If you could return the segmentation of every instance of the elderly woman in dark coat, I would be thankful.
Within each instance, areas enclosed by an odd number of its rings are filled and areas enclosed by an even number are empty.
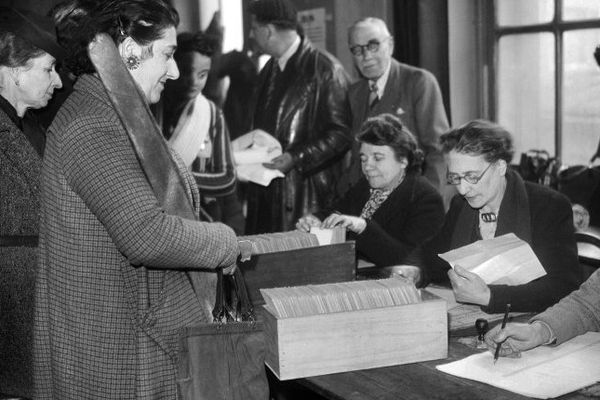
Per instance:
[[[212,320],[210,313],[214,301],[215,273],[198,271],[233,265],[240,251],[234,231],[222,224],[198,222],[193,216],[191,204],[198,206],[199,194],[193,179],[181,161],[169,153],[160,133],[134,129],[139,118],[150,118],[147,105],[139,102],[157,103],[166,81],[180,76],[175,61],[177,13],[163,0],[110,0],[99,3],[82,29],[82,34],[107,33],[110,37],[99,35],[90,48],[95,64],[91,64],[85,47],[72,53],[80,57],[69,65],[73,72],[81,73],[70,96],[63,104],[49,129],[43,172],[39,271],[36,283],[35,367],[35,398],[72,399],[93,399],[176,398],[177,333],[180,328]],[[159,150],[152,163],[164,163],[175,176],[180,192],[190,208],[192,218],[182,217],[158,188],[155,174],[134,139],[158,138]],[[112,76],[121,76],[121,87],[137,86],[120,95],[104,87],[113,84]],[[125,96],[141,108],[118,110],[121,96]],[[101,74],[103,81],[93,72],[105,72],[108,67],[114,74]]]
[[[483,311],[491,313],[504,312],[507,304],[511,304],[513,311],[532,312],[542,311],[576,289],[582,280],[582,272],[578,263],[571,207],[567,198],[554,190],[522,180],[520,176],[509,167],[514,152],[511,135],[503,128],[486,120],[474,120],[441,136],[441,141],[447,165],[447,182],[456,186],[459,194],[454,197],[440,233],[423,247],[421,265],[425,275],[424,284],[429,280],[436,282],[450,281],[457,301],[480,305]],[[453,269],[436,255],[474,242],[479,239],[488,239],[508,233],[512,233],[529,244],[541,263],[547,274],[542,277],[525,284],[513,286],[493,284],[488,285],[477,275],[457,266]]]
[[[356,241],[357,256],[373,263],[380,267],[394,265],[403,263],[406,256],[416,247],[437,233],[443,223],[444,213],[442,198],[435,188],[420,174],[423,155],[413,135],[405,129],[399,119],[391,114],[384,114],[367,120],[362,126],[359,135],[361,165],[363,176],[332,209],[321,210],[313,215],[307,215],[300,219],[296,225],[299,230],[309,231],[311,226],[330,228],[336,226],[344,226],[349,232],[349,238]]]
[[[32,13],[1,7],[0,12],[0,269],[0,392],[29,397],[31,393],[31,355],[33,324],[33,292],[38,236],[38,224],[40,203],[39,192],[39,179],[45,142],[45,134],[29,110],[44,107],[53,94],[54,90],[61,87],[61,81],[55,70],[56,59],[61,57],[63,52],[56,42],[52,20]]]

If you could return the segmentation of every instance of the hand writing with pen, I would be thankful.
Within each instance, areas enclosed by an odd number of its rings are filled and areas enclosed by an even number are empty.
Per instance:
[[[541,345],[551,343],[552,333],[549,327],[539,321],[535,321],[531,323],[509,323],[503,329],[500,324],[490,330],[485,336],[485,344],[492,353],[496,352],[497,345],[501,344],[498,356],[503,357],[517,358],[521,356],[521,352],[532,349]]]

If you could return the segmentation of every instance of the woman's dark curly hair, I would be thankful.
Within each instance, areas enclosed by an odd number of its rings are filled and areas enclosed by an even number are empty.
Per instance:
[[[505,129],[499,125],[487,120],[477,119],[469,122],[457,128],[451,130],[441,136],[440,141],[443,153],[449,153],[450,151],[477,156],[482,155],[487,162],[492,163],[501,159],[506,161],[507,165],[511,163],[514,153],[513,141],[510,133]]]
[[[87,47],[97,33],[103,32],[110,35],[117,47],[126,37],[130,37],[140,45],[147,47],[144,57],[152,54],[152,43],[162,37],[166,28],[179,26],[179,17],[175,9],[163,0],[69,0],[55,7],[53,14],[57,28],[59,42],[68,50],[69,54],[65,61],[65,65],[76,75],[96,72],[88,56]]]
[[[404,127],[399,119],[392,114],[382,114],[368,119],[364,122],[356,139],[360,142],[378,146],[390,146],[394,152],[396,160],[401,161],[404,157],[408,163],[406,171],[420,171],[424,157],[424,153],[419,149],[417,141],[413,135]]]

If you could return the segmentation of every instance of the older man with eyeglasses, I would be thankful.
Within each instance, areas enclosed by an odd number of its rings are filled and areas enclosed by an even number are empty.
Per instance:
[[[446,176],[447,184],[455,186],[459,194],[453,198],[440,233],[420,249],[419,254],[412,254],[406,263],[421,267],[423,286],[430,281],[437,283],[451,283],[457,301],[481,306],[482,310],[489,313],[503,312],[508,303],[514,312],[539,312],[556,303],[578,287],[584,277],[578,261],[571,207],[568,199],[562,194],[547,187],[523,180],[510,166],[514,150],[512,136],[501,126],[485,120],[475,120],[441,135],[442,151],[447,165]],[[466,245],[481,239],[489,239],[512,232],[530,245],[546,272],[545,276],[525,284],[512,286],[492,284],[488,285],[477,275],[457,265],[453,269],[437,255]]]
[[[377,18],[369,17],[358,20],[348,30],[348,45],[355,65],[361,76],[360,80],[350,87],[349,96],[352,115],[352,130],[355,136],[362,124],[367,118],[386,113],[390,113],[399,117],[402,123],[417,139],[426,156],[424,174],[442,193],[448,190],[444,182],[444,168],[438,142],[439,136],[450,128],[442,100],[440,88],[434,75],[423,69],[401,63],[392,58],[394,41],[384,21]],[[345,177],[348,186],[354,184],[360,177],[360,160],[358,154],[358,145],[355,143],[350,160],[350,168]]]

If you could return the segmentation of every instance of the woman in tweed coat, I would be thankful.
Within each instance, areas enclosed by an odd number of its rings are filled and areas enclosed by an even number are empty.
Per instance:
[[[62,52],[56,41],[52,20],[36,15],[2,7],[0,11],[0,393],[31,397],[31,351],[33,340],[34,279],[37,256],[39,205],[39,182],[45,138],[43,131],[29,110],[44,107],[61,81],[54,68],[56,58],[60,57]]]
[[[102,83],[86,55],[70,70],[87,72],[80,76],[71,95],[63,104],[49,130],[42,176],[42,208],[40,232],[40,260],[36,291],[35,386],[36,398],[61,399],[176,399],[177,332],[179,328],[208,321],[214,297],[214,273],[196,273],[195,286],[188,271],[234,265],[239,251],[236,236],[229,227],[216,223],[204,223],[171,215],[160,205],[129,137]],[[109,33],[135,82],[149,104],[158,102],[166,79],[176,79],[179,73],[173,57],[176,45],[177,14],[161,0],[110,0],[90,14],[100,31]],[[181,162],[176,161],[189,198],[197,207],[199,197],[194,181]]]

